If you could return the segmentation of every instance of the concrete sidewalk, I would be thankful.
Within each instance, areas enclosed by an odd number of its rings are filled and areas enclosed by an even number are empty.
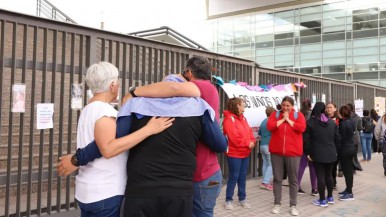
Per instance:
[[[298,195],[298,202],[297,207],[299,211],[299,216],[332,217],[340,216],[341,217],[386,217],[386,178],[383,173],[382,154],[373,154],[371,162],[367,163],[362,163],[363,171],[354,175],[354,185],[353,190],[355,201],[338,201],[338,192],[343,191],[345,187],[345,182],[343,177],[337,177],[338,187],[338,191],[332,192],[336,203],[325,208],[312,205],[312,201],[320,197],[310,195],[311,190],[309,174],[307,168],[300,187],[307,193],[303,195]],[[223,187],[221,194],[217,201],[215,212],[215,217],[238,217],[275,216],[279,217],[290,216],[289,211],[289,187],[283,186],[282,192],[282,205],[280,214],[272,214],[271,209],[273,205],[273,192],[259,188],[261,181],[260,177],[256,179],[247,180],[247,200],[251,205],[252,209],[244,209],[234,203],[234,210],[225,210],[224,206],[225,202],[225,194],[226,186]],[[236,186],[234,200],[237,201],[237,188]],[[357,159],[362,159],[361,153]]]

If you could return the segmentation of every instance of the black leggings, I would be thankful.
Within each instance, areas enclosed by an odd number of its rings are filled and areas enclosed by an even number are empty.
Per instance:
[[[356,153],[354,152],[356,151],[351,151],[353,152],[348,152],[341,155],[340,157],[340,161],[342,166],[342,170],[344,175],[346,184],[346,188],[345,191],[349,193],[352,193],[353,183],[353,170],[354,172],[353,163],[353,159]]]
[[[327,186],[327,196],[332,198],[333,184],[332,172],[335,162],[327,163],[323,163],[313,162],[315,171],[317,178],[317,182],[320,199],[321,200],[325,200],[325,189]]]

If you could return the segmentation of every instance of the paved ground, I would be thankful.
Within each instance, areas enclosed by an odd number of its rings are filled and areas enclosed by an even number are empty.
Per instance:
[[[355,197],[355,201],[338,201],[338,192],[344,190],[345,185],[343,177],[337,177],[338,187],[338,191],[333,191],[335,202],[336,203],[325,208],[314,206],[311,202],[319,197],[310,195],[311,191],[308,169],[307,168],[302,183],[302,187],[306,194],[302,195],[298,195],[298,203],[297,207],[299,211],[299,216],[310,217],[308,216],[323,217],[386,217],[386,178],[383,173],[382,160],[383,158],[381,154],[372,154],[372,162],[362,164],[364,171],[358,172],[354,177],[354,185],[353,192]],[[273,205],[273,195],[272,191],[258,189],[262,178],[247,180],[247,200],[252,205],[252,209],[244,209],[239,206],[235,205],[233,210],[225,210],[224,206],[225,202],[225,190],[226,186],[223,187],[221,194],[217,201],[217,205],[215,209],[215,217],[240,217],[275,216],[279,217],[290,216],[289,211],[289,188],[284,186],[282,190],[282,206],[280,214],[271,214],[271,209]],[[357,155],[359,159],[362,159],[361,155]],[[237,189],[234,194],[237,195]]]

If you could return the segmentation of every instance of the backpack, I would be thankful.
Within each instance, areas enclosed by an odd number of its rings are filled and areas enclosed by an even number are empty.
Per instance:
[[[280,114],[280,110],[276,111],[276,119],[278,119]],[[297,113],[295,110],[294,115],[295,121],[298,117],[298,111]]]
[[[374,126],[372,118],[368,118],[364,117],[362,119],[363,133],[372,133],[375,127],[375,124]]]

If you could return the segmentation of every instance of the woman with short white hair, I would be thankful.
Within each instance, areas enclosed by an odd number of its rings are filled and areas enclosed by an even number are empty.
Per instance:
[[[119,73],[117,68],[113,65],[107,62],[100,62],[90,66],[87,71],[85,80],[94,95],[82,111],[79,119],[77,133],[77,148],[84,148],[94,140],[97,144],[100,151],[104,157],[96,159],[84,166],[80,166],[78,175],[76,176],[75,195],[81,210],[81,216],[115,217],[119,216],[120,206],[124,195],[127,176],[126,171],[127,154],[126,150],[142,141],[149,136],[157,133],[171,126],[171,123],[161,118],[156,119],[152,118],[146,126],[122,138],[116,139],[116,121],[117,111],[109,104],[117,98],[119,89]],[[73,165],[77,165],[77,159],[75,154],[71,159]]]

